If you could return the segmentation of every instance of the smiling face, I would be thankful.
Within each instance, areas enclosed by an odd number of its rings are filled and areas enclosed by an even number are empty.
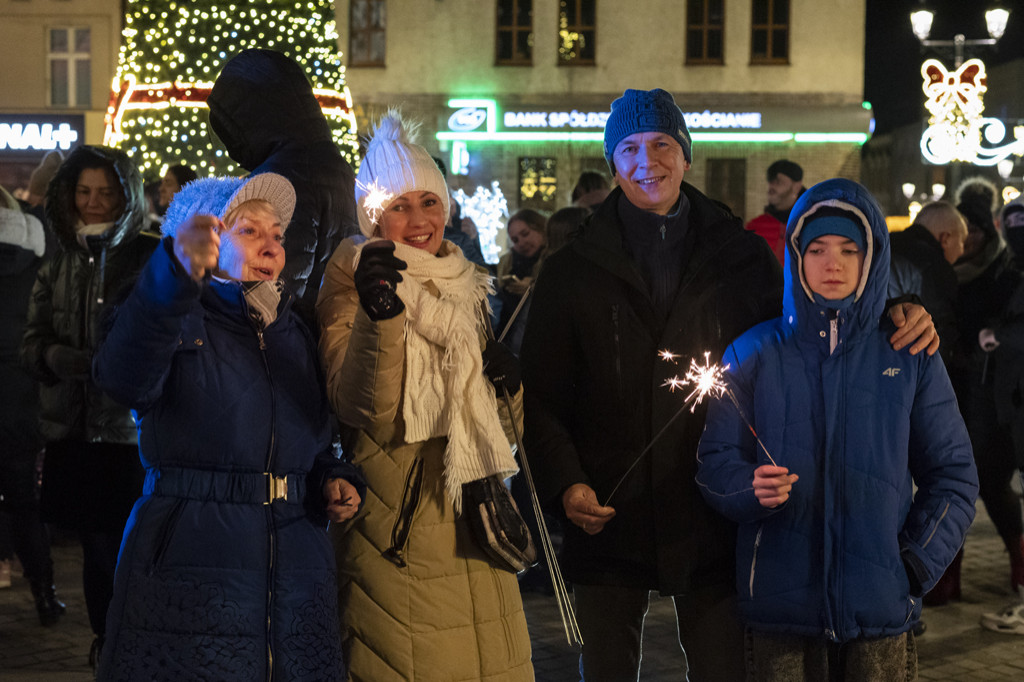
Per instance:
[[[542,232],[533,230],[526,221],[518,220],[510,220],[507,230],[512,250],[524,257],[531,258],[537,254],[546,244],[546,238]]]
[[[443,232],[447,217],[442,200],[435,193],[426,191],[412,191],[398,196],[382,213],[377,233],[383,238],[427,251],[432,254],[437,255],[443,240]]]
[[[859,285],[864,263],[864,254],[853,240],[841,235],[833,234],[825,234],[811,241],[802,258],[803,274],[809,288],[815,293],[828,300],[841,300],[854,293]]]
[[[612,158],[616,172],[616,179],[629,201],[639,208],[666,216],[678,200],[684,173],[690,169],[690,163],[686,161],[682,147],[672,136],[657,132],[643,132],[626,136],[616,146]]]
[[[120,185],[111,168],[107,167],[85,168],[80,173],[75,188],[75,208],[84,225],[115,222],[124,210],[125,199]]]
[[[216,275],[221,277],[241,281],[277,280],[285,264],[285,254],[283,246],[283,229],[275,210],[268,202],[261,200],[249,200],[237,207],[225,217],[225,228],[220,234],[220,253]]]

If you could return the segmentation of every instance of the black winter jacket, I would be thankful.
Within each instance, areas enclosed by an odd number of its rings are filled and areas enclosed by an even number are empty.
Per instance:
[[[71,379],[57,377],[45,360],[47,349],[56,343],[93,354],[99,343],[101,316],[109,304],[134,281],[159,240],[140,233],[148,223],[141,175],[124,152],[104,147],[81,146],[68,156],[49,185],[46,203],[47,218],[61,246],[39,269],[29,304],[27,322],[21,350],[23,361],[40,382],[40,425],[43,437],[48,441],[66,439],[125,444],[136,444],[136,426],[129,409],[116,403],[96,387],[91,378]],[[97,159],[112,163],[125,195],[125,209],[112,228],[102,235],[88,238],[89,249],[78,242],[75,226],[77,221],[74,199],[75,187],[83,166]]]
[[[304,313],[314,306],[328,259],[344,237],[359,233],[354,194],[354,173],[334,143],[330,129],[310,84],[299,65],[281,53],[260,49],[248,49],[230,60],[219,75],[208,98],[211,126],[226,147],[231,158],[253,174],[272,172],[282,175],[292,183],[296,193],[296,204],[285,242],[286,264],[281,277],[301,300]]]
[[[916,294],[932,317],[941,340],[940,353],[944,361],[948,366],[955,350],[959,334],[958,321],[958,284],[954,268],[946,259],[940,244],[925,227],[915,224],[900,232],[893,233],[890,238],[891,255],[888,297],[894,298],[909,294]]]
[[[568,581],[658,589],[664,594],[686,594],[694,584],[732,586],[736,528],[706,505],[694,482],[697,446],[704,424],[704,406],[692,413],[683,405],[684,395],[662,387],[667,378],[685,373],[690,358],[720,357],[727,343],[754,324],[780,315],[782,280],[779,264],[762,238],[743,229],[742,222],[684,182],[681,187],[690,204],[684,250],[682,281],[667,321],[658,320],[647,288],[634,261],[626,254],[617,206],[623,191],[615,189],[571,243],[549,257],[538,279],[522,349],[525,393],[526,447],[541,499],[553,511],[562,516],[561,494],[574,483],[590,484],[603,504],[617,482],[659,431],[669,425],[610,500],[617,513],[600,534],[589,536],[572,524],[567,524],[562,561]],[[661,348],[679,355],[678,365],[658,359]]]

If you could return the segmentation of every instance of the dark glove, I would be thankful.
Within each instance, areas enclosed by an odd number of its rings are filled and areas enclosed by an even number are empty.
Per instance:
[[[487,377],[498,390],[505,388],[511,395],[520,389],[521,378],[521,372],[519,360],[508,347],[490,338],[483,351],[484,372]]]
[[[46,363],[54,374],[61,379],[83,379],[88,377],[91,371],[91,361],[92,357],[89,351],[76,349],[66,345],[58,344],[53,344],[46,349],[45,356]]]
[[[408,267],[405,262],[394,256],[395,244],[389,240],[369,244],[363,248],[359,263],[354,274],[354,281],[360,302],[370,319],[376,321],[390,319],[401,313],[405,307],[397,293],[396,284],[403,279],[398,271]]]

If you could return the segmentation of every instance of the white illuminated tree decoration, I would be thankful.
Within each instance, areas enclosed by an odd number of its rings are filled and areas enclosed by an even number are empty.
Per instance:
[[[454,190],[453,197],[460,203],[462,216],[471,218],[477,227],[482,255],[487,263],[496,264],[499,260],[501,248],[497,244],[496,239],[499,231],[505,228],[504,220],[508,217],[507,202],[497,181],[492,181],[490,190],[479,185],[472,195],[468,195],[461,189]]]
[[[952,73],[934,58],[923,62],[921,71],[924,81],[923,90],[927,97],[925,105],[930,115],[929,125],[921,139],[921,151],[926,160],[939,166],[959,160],[981,166],[993,166],[1013,154],[1024,155],[1024,126],[1016,126],[1012,141],[1003,143],[1006,137],[1006,126],[999,119],[983,117],[983,96],[987,89],[985,66],[981,60],[971,58]],[[983,147],[983,141],[996,146]]]

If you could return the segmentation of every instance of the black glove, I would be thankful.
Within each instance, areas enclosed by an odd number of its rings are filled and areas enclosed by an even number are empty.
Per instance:
[[[521,379],[521,372],[519,360],[507,346],[490,338],[487,342],[482,354],[484,365],[484,372],[487,377],[498,390],[505,388],[510,395],[519,390]]]
[[[62,344],[53,344],[46,349],[45,356],[46,363],[54,374],[61,379],[83,379],[88,377],[91,371],[91,353],[85,350],[81,350]]]
[[[403,280],[398,271],[408,267],[405,262],[394,256],[395,244],[389,240],[369,244],[363,248],[360,260],[354,274],[354,281],[360,302],[370,319],[376,321],[390,319],[401,313],[406,308],[396,292],[396,284]]]

